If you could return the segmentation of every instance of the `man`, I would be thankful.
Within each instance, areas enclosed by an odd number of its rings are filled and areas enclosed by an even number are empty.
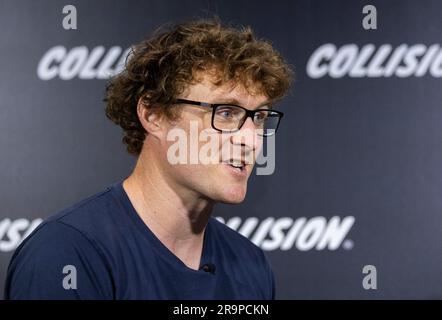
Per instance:
[[[5,292],[6,299],[273,299],[275,293],[273,273],[262,251],[247,239],[210,216],[216,202],[236,204],[242,202],[246,194],[247,181],[265,137],[275,133],[283,114],[271,108],[288,90],[292,74],[289,67],[269,43],[256,39],[249,28],[240,30],[222,25],[217,20],[197,20],[172,26],[135,46],[123,71],[108,82],[106,93],[106,116],[122,127],[128,151],[138,157],[135,168],[130,176],[111,185],[103,191],[65,209],[44,221],[16,250],[9,266]],[[200,158],[202,145],[190,146],[193,136],[204,134],[214,140],[208,162]],[[174,162],[176,142],[185,146],[184,162]],[[171,141],[170,132],[182,132],[181,141]]]

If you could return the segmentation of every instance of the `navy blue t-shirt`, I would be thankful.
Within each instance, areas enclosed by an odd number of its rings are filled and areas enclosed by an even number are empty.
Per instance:
[[[209,265],[209,270],[195,270],[188,267],[177,257],[154,235],[136,212],[119,180],[102,191],[67,208],[47,219],[28,236],[16,250],[9,265],[5,291],[5,299],[274,299],[274,276],[262,250],[240,234],[213,218],[210,219],[205,231],[202,256],[200,266]]]

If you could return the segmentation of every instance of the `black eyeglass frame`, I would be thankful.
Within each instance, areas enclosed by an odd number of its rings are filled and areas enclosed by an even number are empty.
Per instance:
[[[272,134],[268,135],[261,135],[264,136],[270,136],[276,134],[278,128],[281,120],[284,115],[284,113],[280,111],[269,109],[260,109],[250,110],[238,105],[226,103],[209,103],[190,100],[184,99],[176,99],[176,103],[180,103],[187,104],[204,107],[212,108],[212,112],[211,123],[212,128],[220,132],[227,132],[232,133],[240,130],[249,116],[254,124],[254,116],[256,112],[263,111],[270,111],[279,115],[278,120],[275,130]],[[220,106],[232,106],[240,108],[244,110],[246,114],[242,122],[237,129],[231,130],[224,130],[216,128],[214,124],[215,110]]]

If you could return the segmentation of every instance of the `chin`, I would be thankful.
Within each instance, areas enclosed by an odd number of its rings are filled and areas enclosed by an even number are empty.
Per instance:
[[[246,194],[247,190],[247,186],[226,186],[228,187],[224,187],[224,189],[222,193],[222,202],[229,204],[238,204],[244,201]]]
[[[239,204],[243,202],[244,198],[240,199],[242,200],[237,199],[231,200],[233,199],[229,200],[223,201],[223,203],[228,204]]]

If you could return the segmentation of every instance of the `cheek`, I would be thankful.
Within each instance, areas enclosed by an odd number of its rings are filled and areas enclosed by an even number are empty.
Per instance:
[[[240,148],[233,148],[230,139],[231,138],[227,135],[219,135],[218,140],[219,138],[219,157],[220,161],[228,160],[235,156],[234,151],[235,153],[235,150],[239,152]],[[241,155],[236,155],[237,157]]]

